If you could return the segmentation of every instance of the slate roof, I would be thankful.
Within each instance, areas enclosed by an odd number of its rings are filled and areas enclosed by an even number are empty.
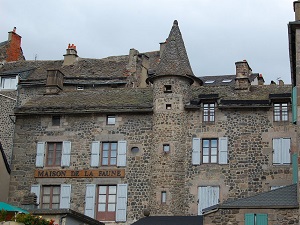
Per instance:
[[[15,112],[16,114],[25,113],[56,113],[81,113],[104,112],[106,113],[111,112],[151,112],[153,103],[152,96],[152,88],[138,88],[134,89],[130,88],[101,88],[103,89],[78,91],[63,91],[58,95],[41,95],[31,99],[20,108],[16,108]]]
[[[221,204],[216,205],[203,209],[203,213],[207,213],[212,210],[217,209],[226,209],[230,208],[241,209],[248,208],[265,209],[270,208],[268,209],[285,208],[300,208],[297,199],[297,184],[290,185],[273,190],[255,195],[250,197],[243,198],[235,200],[229,200]]]
[[[178,26],[178,22],[175,20],[174,22],[168,38],[167,39],[165,48],[162,54],[161,60],[156,69],[156,76],[167,75],[178,75],[185,76],[187,75],[192,76],[194,75],[192,71],[188,57],[182,37],[181,33]]]
[[[222,86],[224,85],[229,86],[233,86],[235,85],[235,81],[236,75],[221,75],[217,76],[205,76],[199,77],[203,82],[203,86]],[[250,82],[252,82],[255,78],[259,76],[259,74],[257,73],[252,73],[249,77]],[[208,81],[215,81],[210,83],[207,83],[205,82]],[[229,81],[231,82],[222,82],[225,80]]]
[[[133,225],[182,225],[186,224],[187,225],[203,225],[203,217],[201,216],[148,216],[150,217],[145,217],[132,224]]]
[[[243,91],[235,90],[234,86],[210,86],[192,87],[191,104],[186,106],[188,108],[196,107],[200,107],[200,102],[204,100],[200,98],[204,95],[209,96],[207,95],[212,95],[217,96],[216,98],[218,103],[218,107],[227,107],[228,105],[233,106],[233,105],[243,107],[252,107],[256,105],[259,106],[264,105],[271,108],[270,94],[283,94],[285,95],[284,99],[291,99],[285,96],[289,95],[289,97],[292,90],[292,85],[285,85],[281,86],[277,85],[253,85],[250,87],[250,91]]]
[[[61,215],[65,216],[67,215],[76,219],[79,220],[85,224],[92,225],[103,225],[105,224],[101,222],[85,215],[70,209],[37,209],[33,210],[28,210],[31,214],[36,215]]]

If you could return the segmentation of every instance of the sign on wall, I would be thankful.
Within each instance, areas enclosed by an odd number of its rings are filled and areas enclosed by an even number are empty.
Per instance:
[[[98,170],[54,170],[49,169],[45,170],[35,170],[34,177],[37,178],[123,178],[125,175],[125,169],[110,169],[102,170],[104,169]]]

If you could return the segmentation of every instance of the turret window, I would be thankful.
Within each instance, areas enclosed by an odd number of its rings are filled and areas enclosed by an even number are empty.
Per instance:
[[[172,86],[170,85],[164,85],[164,92],[167,93],[172,93]]]
[[[167,110],[171,110],[172,109],[172,105],[170,104],[166,104],[166,108]]]

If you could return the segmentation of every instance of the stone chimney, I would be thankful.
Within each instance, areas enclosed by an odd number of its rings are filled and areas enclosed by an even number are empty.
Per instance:
[[[47,72],[46,90],[46,94],[58,94],[63,88],[63,79],[64,75],[60,70],[56,69],[48,69]]]
[[[278,85],[280,86],[284,86],[284,81],[282,80],[278,80]]]
[[[262,74],[259,74],[258,79],[257,77],[258,81],[258,85],[264,85],[264,81],[265,82]]]
[[[159,43],[160,45],[160,58],[161,58],[167,42],[167,40],[164,42]]]
[[[249,77],[252,72],[252,71],[247,61],[245,60],[241,61],[239,61],[235,63],[236,67],[236,72],[235,85],[235,89],[240,90],[249,90],[251,83]]]
[[[14,26],[13,31],[8,32],[8,40],[9,44],[6,52],[7,56],[6,61],[8,62],[21,60],[25,60],[21,47],[21,39],[22,37],[16,33],[16,26],[15,28]]]
[[[294,5],[295,19],[296,21],[300,20],[300,1],[294,1]]]
[[[64,56],[64,60],[63,65],[72,65],[77,61],[78,57],[76,47],[74,44],[69,44],[67,49],[66,50],[66,54]]]

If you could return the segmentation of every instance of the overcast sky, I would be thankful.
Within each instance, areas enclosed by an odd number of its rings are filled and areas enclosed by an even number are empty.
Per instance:
[[[281,79],[286,83],[291,83],[288,44],[288,34],[287,23],[294,20],[293,0],[0,0],[0,42],[7,40],[8,33],[16,25],[18,34],[22,36],[22,48],[27,60],[33,60],[36,55],[38,60],[44,60],[63,59],[68,43],[73,43],[77,46],[78,56],[86,58],[101,58],[114,55],[123,55],[128,54],[130,48],[134,48],[141,52],[159,50],[159,43],[164,41],[168,36],[174,20],[178,21],[193,71],[196,76],[235,74],[235,62],[246,59],[254,72],[262,73],[268,85],[273,80]]]

